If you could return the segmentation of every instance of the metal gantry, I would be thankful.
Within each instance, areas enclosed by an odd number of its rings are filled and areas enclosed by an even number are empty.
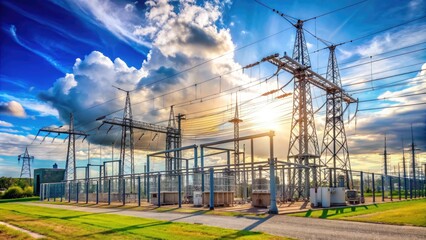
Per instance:
[[[22,164],[20,176],[20,180],[23,176],[27,176],[29,177],[31,183],[31,162],[35,161],[34,160],[34,156],[31,156],[29,155],[27,147],[26,146],[25,152],[22,154],[18,155],[18,161],[19,163],[21,159],[22,160]]]
[[[52,142],[61,134],[67,134],[68,142],[67,154],[66,161],[64,179],[65,181],[74,180],[76,179],[76,165],[75,146],[76,136],[83,136],[83,142],[89,135],[82,131],[76,130],[74,128],[74,120],[73,113],[70,113],[70,119],[69,128],[67,129],[62,128],[62,126],[57,128],[53,127],[45,127],[40,129],[37,134],[35,140],[41,132],[47,132],[42,141],[43,142],[47,136],[51,133],[57,133],[57,135],[53,138]]]

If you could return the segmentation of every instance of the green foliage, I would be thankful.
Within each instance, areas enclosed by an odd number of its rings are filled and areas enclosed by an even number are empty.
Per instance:
[[[33,196],[33,187],[29,186],[26,186],[23,191],[24,191],[24,195],[25,197],[29,197]]]
[[[0,177],[0,189],[2,188],[7,189],[11,187],[12,186],[16,185],[22,188],[23,189],[28,186],[31,186],[31,179],[27,178],[20,179],[18,178],[4,177]]]
[[[24,197],[24,192],[21,187],[17,186],[12,186],[4,193],[3,198],[6,199],[19,198]]]

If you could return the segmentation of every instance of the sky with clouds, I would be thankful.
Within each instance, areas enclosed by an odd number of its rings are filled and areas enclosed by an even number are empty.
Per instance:
[[[242,67],[258,61],[267,55],[293,52],[295,30],[285,19],[254,1],[230,0],[193,1],[189,0],[111,1],[58,0],[12,1],[0,1],[1,40],[0,52],[0,176],[19,176],[20,168],[16,158],[28,145],[29,153],[35,157],[33,168],[50,167],[55,163],[64,168],[67,146],[65,136],[48,135],[42,143],[43,135],[34,140],[39,129],[48,126],[68,128],[70,112],[74,114],[76,128],[90,134],[88,141],[76,140],[77,165],[86,165],[90,154],[90,161],[95,162],[119,157],[120,128],[98,127],[102,122],[94,120],[101,116],[120,117],[123,113],[125,94],[112,86],[132,91],[131,95],[134,119],[167,126],[170,106],[174,105],[174,112],[187,114],[187,120],[183,122],[184,144],[188,145],[232,137],[233,126],[228,121],[233,117],[236,94],[240,103],[241,135],[276,130],[275,147],[277,157],[285,160],[287,156],[292,103],[291,97],[280,100],[274,99],[275,95],[260,97],[262,93],[285,86],[284,91],[292,92],[291,75],[284,73],[268,80],[276,69],[267,62],[243,71]],[[307,43],[313,70],[325,76],[329,51],[321,50],[326,46],[312,35],[336,44],[349,41],[336,49],[344,89],[360,101],[358,106],[350,105],[345,112],[346,129],[353,170],[382,172],[383,138],[387,135],[392,170],[401,160],[402,145],[407,149],[411,141],[410,125],[418,151],[417,157],[418,163],[426,163],[426,20],[425,16],[426,0],[387,1],[369,0],[355,5],[358,1],[315,1],[311,0],[281,1],[263,0],[265,4],[300,20],[320,16],[305,23]],[[146,152],[164,148],[164,136],[136,131],[136,172],[141,172]],[[322,139],[325,118],[324,93],[312,87],[313,102],[318,139]],[[266,156],[267,143],[258,140],[255,154],[259,160]],[[322,16],[322,14],[354,4],[354,6]],[[210,158],[211,163],[223,161],[219,158]]]

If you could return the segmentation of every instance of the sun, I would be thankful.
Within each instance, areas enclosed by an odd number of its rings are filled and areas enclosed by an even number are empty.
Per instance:
[[[279,129],[281,125],[280,124],[282,113],[282,109],[278,106],[275,105],[277,104],[268,103],[270,104],[266,104],[256,111],[254,115],[253,123],[254,123],[256,129],[269,130],[273,130],[275,131]]]

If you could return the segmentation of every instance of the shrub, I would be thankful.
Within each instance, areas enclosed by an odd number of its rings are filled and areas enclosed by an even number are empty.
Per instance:
[[[24,196],[26,197],[30,197],[33,196],[33,187],[29,186],[26,186],[23,191],[24,192]]]
[[[20,198],[24,196],[24,192],[21,187],[17,186],[12,186],[4,193],[3,198],[3,199]]]

